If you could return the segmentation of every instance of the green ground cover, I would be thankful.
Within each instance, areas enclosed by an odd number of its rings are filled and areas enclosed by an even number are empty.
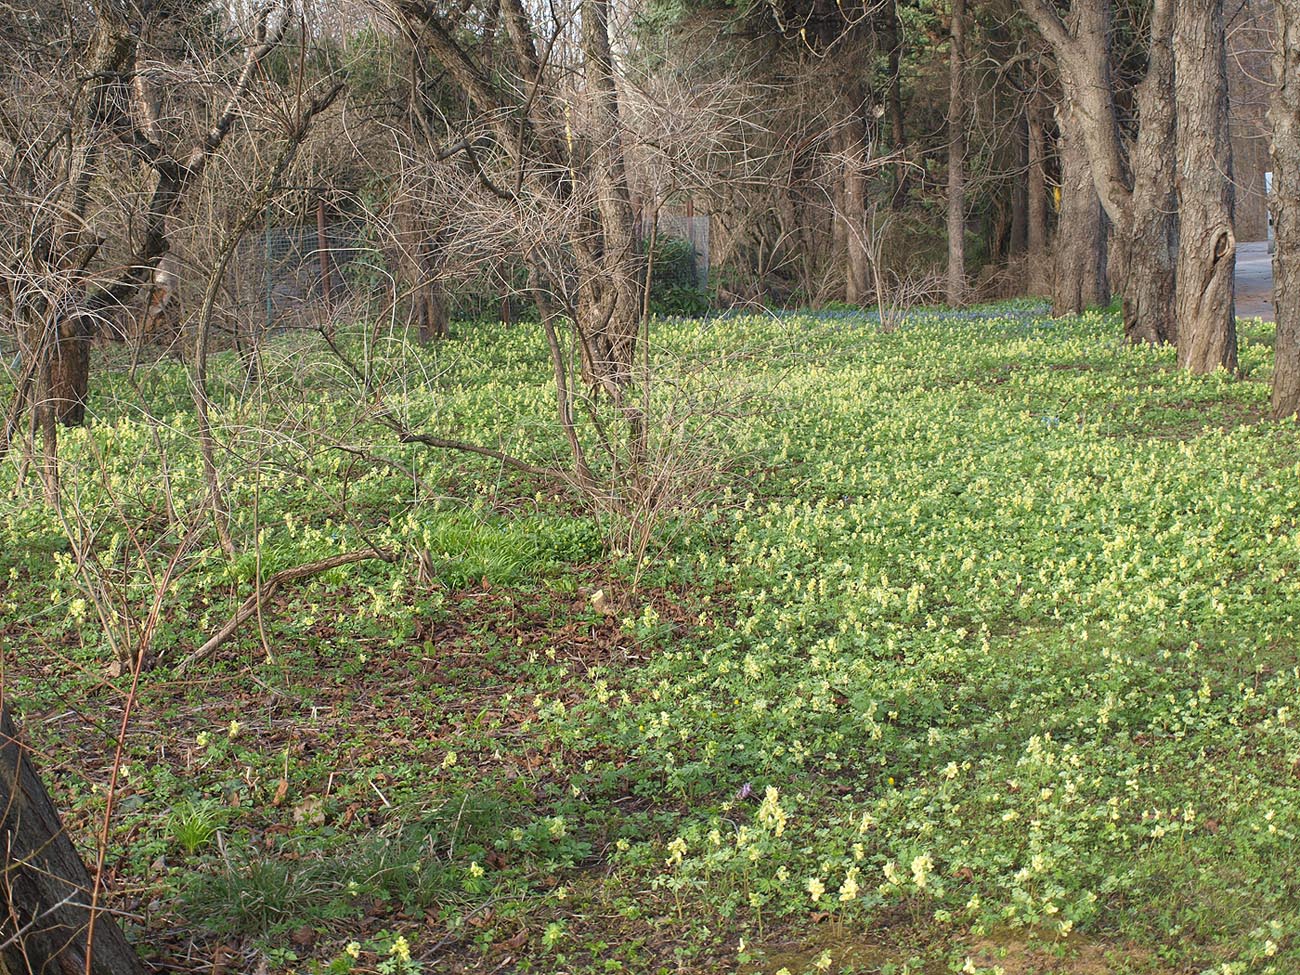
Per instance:
[[[165,583],[155,669],[143,675],[111,824],[107,879],[128,931],[149,961],[183,971],[480,972],[1292,972],[1300,970],[1300,427],[1265,420],[1272,329],[1245,324],[1241,379],[1184,375],[1170,351],[1122,347],[1113,316],[1053,322],[1031,305],[922,316],[887,334],[860,312],[660,322],[654,333],[678,367],[713,360],[707,383],[746,391],[747,408],[726,431],[737,460],[706,510],[666,529],[640,574],[604,548],[605,532],[557,485],[507,472],[493,460],[394,444],[374,418],[357,420],[363,385],[306,339],[274,344],[263,387],[243,388],[237,363],[219,356],[217,420],[243,554],[231,561],[206,534]],[[89,850],[100,821],[130,675],[111,667],[113,641],[128,644],[204,490],[183,369],[165,363],[135,379],[109,365],[99,378],[91,427],[64,436],[65,510],[46,507],[35,478],[16,488],[17,455],[0,467],[0,589],[7,693],[18,703],[71,832]],[[531,329],[482,328],[432,350],[385,345],[376,357],[413,428],[504,447],[539,464],[562,456],[544,352]],[[215,657],[176,680],[168,668],[221,626],[261,574],[371,544],[407,555],[340,568],[284,590]],[[96,552],[90,569],[71,557],[70,531]]]

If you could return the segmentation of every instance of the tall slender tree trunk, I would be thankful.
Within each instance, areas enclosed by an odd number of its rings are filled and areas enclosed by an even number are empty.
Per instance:
[[[844,163],[843,219],[845,223],[846,260],[845,265],[845,300],[852,304],[865,303],[870,291],[870,269],[865,222],[867,188],[866,167],[868,163],[866,129],[859,106],[846,132]]]
[[[1011,218],[1008,255],[1015,258],[1027,253],[1028,231],[1029,183],[1029,130],[1028,109],[1016,119],[1015,142],[1015,171],[1017,175],[1011,188]]]
[[[1229,125],[1226,50],[1222,0],[1178,0],[1174,16],[1175,98],[1178,106],[1177,139],[1180,219],[1176,298],[1179,364],[1192,372],[1203,373],[1237,367],[1237,344],[1233,294],[1236,246],[1233,224],[1234,193]]]
[[[1300,0],[1274,0],[1277,23],[1275,58],[1275,89],[1271,109],[1275,242],[1274,267],[1277,328],[1272,396],[1272,406],[1275,417],[1288,417],[1300,412]]]
[[[948,213],[947,220],[948,256],[946,297],[949,306],[963,305],[966,295],[965,239],[965,173],[967,110],[965,67],[966,0],[952,0],[950,43],[950,83],[948,113],[949,142],[948,163]]]
[[[1163,12],[1153,19],[1149,44],[1147,71],[1135,94],[1141,127],[1131,153],[1130,166],[1133,176],[1133,190],[1118,235],[1125,277],[1121,283],[1125,334],[1130,343],[1167,344],[1176,343],[1175,288],[1179,233],[1179,207],[1176,186],[1176,109],[1174,93],[1174,62],[1172,46],[1172,17]]]
[[[902,94],[901,62],[903,49],[902,34],[898,18],[897,0],[888,0],[885,6],[884,41],[887,47],[887,61],[888,79],[886,97],[891,129],[892,151],[896,158],[894,165],[894,185],[891,203],[893,207],[900,208],[904,205],[910,186],[909,165],[906,157],[906,133]]]
[[[110,914],[101,909],[95,921],[92,947],[89,934],[92,879],[61,824],[59,816],[29,757],[28,751],[5,703],[0,704],[0,842],[3,846],[4,870],[0,882],[0,970],[9,975],[84,975],[144,975],[142,966]]]
[[[1058,112],[1058,126],[1060,131],[1061,203],[1055,243],[1055,271],[1052,300],[1054,315],[1080,314],[1088,308],[1108,304],[1109,290],[1106,273],[1107,261],[1107,232],[1106,219],[1096,189],[1088,150],[1080,131],[1082,123],[1078,116],[1078,109],[1066,103]]]
[[[1047,294],[1050,288],[1050,258],[1048,244],[1047,146],[1046,113],[1041,93],[1035,92],[1027,114],[1029,159],[1028,166],[1027,285],[1029,293],[1035,295]]]
[[[619,102],[609,38],[609,0],[583,0],[583,45],[591,124],[591,155],[599,224],[599,238],[588,257],[579,290],[580,329],[584,337],[582,358],[589,382],[606,390],[618,403],[632,379],[642,312],[640,263],[635,235],[635,214],[626,175]]]

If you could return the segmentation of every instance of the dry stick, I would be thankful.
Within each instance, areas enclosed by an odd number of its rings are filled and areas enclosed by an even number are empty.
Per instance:
[[[132,663],[131,683],[124,706],[116,741],[104,812],[99,833],[95,868],[90,894],[89,918],[87,926],[85,975],[92,975],[96,922],[108,848],[108,835],[115,807],[116,791],[125,753],[125,743],[134,706],[137,702],[140,680],[157,626],[161,618],[165,597],[182,559],[189,548],[198,538],[201,522],[196,520],[171,556],[160,583],[156,588],[148,616],[141,632],[138,650]]]
[[[431,498],[437,496],[439,492],[425,481],[413,468],[409,468],[403,464],[378,454],[372,453],[361,448],[340,444],[332,444],[330,449],[344,453],[365,461],[386,466],[411,479],[418,489],[423,491],[426,498]]]
[[[177,665],[172,673],[177,677],[183,676],[190,667],[205,660],[221,646],[250,618],[254,616],[282,585],[319,574],[331,569],[358,562],[379,558],[390,561],[395,557],[390,550],[364,550],[345,553],[281,570],[264,582],[259,591],[248,597],[228,622],[201,646]]]
[[[497,449],[457,440],[409,431],[404,424],[384,408],[374,418],[380,423],[397,434],[398,442],[405,445],[418,444],[433,448],[460,451],[491,458],[512,469],[542,477],[554,477],[558,471],[535,465]],[[334,355],[344,367],[369,393],[373,388],[373,383],[362,370],[338,345],[333,338],[322,330],[320,334]],[[390,461],[341,445],[334,445],[335,449],[380,461],[395,467],[407,474],[413,473]],[[382,401],[382,390],[378,399]]]
[[[435,448],[461,451],[476,454],[494,459],[506,466],[519,471],[539,476],[551,476],[556,472],[526,462],[498,450],[469,443],[424,434],[406,433],[399,433],[399,442],[403,444],[419,444]]]

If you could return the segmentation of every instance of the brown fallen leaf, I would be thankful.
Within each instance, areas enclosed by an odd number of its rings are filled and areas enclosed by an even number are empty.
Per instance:
[[[523,947],[528,942],[528,931],[525,927],[505,942],[498,943],[497,947],[506,949],[517,950]]]
[[[229,961],[233,954],[232,948],[226,944],[220,944],[214,949],[210,972],[210,975],[225,975]]]
[[[272,805],[276,807],[280,806],[283,802],[288,792],[288,781],[283,778],[279,780],[276,790],[272,799]]]
[[[295,823],[306,823],[310,825],[321,825],[325,822],[324,806],[323,801],[318,797],[307,797],[292,809],[292,816]]]
[[[317,939],[317,934],[311,927],[304,925],[293,932],[290,937],[291,942],[300,947],[308,947],[313,946]]]

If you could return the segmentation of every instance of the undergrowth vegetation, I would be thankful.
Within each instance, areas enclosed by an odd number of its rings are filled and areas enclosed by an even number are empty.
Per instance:
[[[1272,331],[1244,325],[1241,379],[1177,371],[1172,351],[1122,346],[1112,316],[1053,321],[1028,304],[918,316],[888,333],[863,312],[659,321],[656,340],[715,368],[662,377],[667,390],[746,389],[747,408],[727,414],[733,463],[699,511],[664,520],[643,566],[610,551],[611,532],[556,483],[512,472],[493,459],[394,443],[382,414],[400,411],[408,427],[497,447],[541,466],[565,455],[552,423],[548,365],[532,330],[483,327],[434,349],[384,348],[374,358],[401,392],[360,410],[368,387],[318,348],[295,339],[271,347],[262,388],[243,389],[237,361],[220,362],[215,410],[239,556],[228,559],[211,535],[184,371],[164,363],[137,381],[122,372],[96,394],[93,424],[63,438],[64,510],[50,511],[14,457],[1,468],[0,561],[8,691],[19,704],[73,835],[88,845],[100,820],[128,675],[111,665],[161,588],[163,610],[129,735],[109,841],[113,900],[147,959],[187,970],[364,971],[679,972],[1288,972],[1300,969],[1300,429],[1264,420]],[[168,668],[220,627],[261,578],[306,561],[364,548],[398,554],[331,570],[281,591],[213,658],[176,680]]]

